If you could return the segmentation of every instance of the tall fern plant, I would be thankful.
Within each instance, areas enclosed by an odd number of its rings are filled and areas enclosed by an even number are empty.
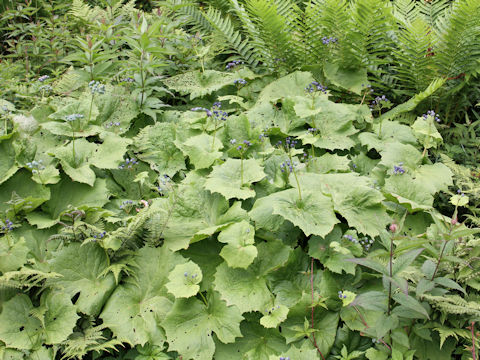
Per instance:
[[[426,88],[434,78],[441,77],[448,79],[438,104],[436,109],[455,118],[465,106],[469,106],[478,90],[474,85],[466,86],[479,70],[480,48],[480,2],[476,0],[434,0],[430,1],[396,0],[389,2],[381,0],[311,0],[304,3],[292,0],[225,0],[212,2],[205,9],[194,1],[180,0],[167,0],[168,4],[177,6],[177,13],[188,18],[196,31],[214,34],[229,46],[225,52],[242,60],[253,68],[290,71],[314,64],[320,72],[328,64],[334,64],[341,69],[366,71],[370,82],[380,91],[396,102],[401,102]],[[457,107],[449,110],[447,99]]]

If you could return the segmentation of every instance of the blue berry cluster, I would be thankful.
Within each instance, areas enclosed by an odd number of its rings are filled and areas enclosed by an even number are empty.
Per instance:
[[[159,178],[159,182],[160,184],[157,188],[158,191],[162,194],[167,191],[171,189],[171,180],[169,176],[165,174],[163,176]]]
[[[121,125],[121,123],[119,122],[110,122],[105,125],[106,128],[110,128],[115,126],[117,127]],[[122,130],[122,128],[119,129]]]
[[[457,194],[461,195],[462,197],[466,195],[461,191],[463,190],[459,189],[457,190]]]
[[[77,120],[80,119],[84,118],[84,115],[82,114],[70,114],[65,117],[65,120],[68,122],[72,122]]]
[[[360,86],[365,87],[370,91],[368,92],[373,93],[374,91],[374,90],[370,84],[368,84],[365,86],[365,84],[363,84]]]
[[[252,143],[250,141],[246,140],[244,140],[243,143],[243,145],[239,145],[237,148],[238,151],[243,151],[243,150],[248,148],[248,147],[252,146]],[[237,143],[236,142],[235,138],[234,140],[233,138],[230,142],[233,144]],[[233,143],[231,142],[234,141]]]
[[[351,235],[347,234],[343,236],[343,237],[349,241],[354,243],[357,244],[358,242],[358,240]]]
[[[346,299],[347,297],[347,295],[344,295],[342,291],[338,291],[338,297],[341,299]]]
[[[333,37],[324,37],[326,36],[322,37],[322,43],[325,45],[327,45],[331,43],[337,43],[338,41],[338,39]]]
[[[220,120],[224,121],[227,119],[228,115],[228,113],[223,111],[220,111],[221,106],[222,106],[220,102],[215,102],[212,106],[212,112],[215,118],[215,120]]]
[[[290,360],[290,357],[286,356],[288,357],[284,357],[282,356],[278,359],[281,360]]]
[[[105,85],[100,83],[100,82],[93,80],[91,81],[90,81],[88,85],[90,89],[92,94],[98,93],[99,94],[105,94]]]
[[[35,160],[31,162],[27,162],[26,165],[31,169],[33,174],[37,174],[40,171],[45,169],[45,167],[43,164],[43,160],[35,161]]]
[[[297,143],[297,141],[295,140],[291,140],[290,136],[289,138],[288,136],[285,141],[287,147],[294,148],[295,148],[295,147]]]
[[[365,237],[358,242],[363,246],[363,247],[365,251],[368,251],[374,242],[374,240],[366,237]]]
[[[285,172],[285,170],[287,170],[291,173],[297,165],[297,163],[296,162],[292,162],[289,160],[287,160],[280,165],[281,172]]]
[[[138,164],[138,161],[134,158],[130,158],[132,159],[127,158],[126,160],[125,158],[125,163],[120,165],[119,164],[119,169],[123,169],[127,168],[128,169],[132,169],[133,166]]]
[[[93,235],[93,238],[96,239],[100,239],[104,238],[105,234],[106,236],[106,231],[104,231],[96,235]]]
[[[230,62],[226,65],[226,69],[228,70],[234,68],[239,65],[243,64],[243,62],[238,60],[233,60],[235,61]]]
[[[319,130],[316,128],[308,128],[307,131],[308,133],[312,133],[313,134],[317,132]]]
[[[271,309],[266,308],[268,309],[265,309],[265,313],[270,314],[275,311],[275,310],[280,308],[280,307],[278,304],[276,307],[272,307]]]
[[[438,115],[432,110],[430,110],[426,112],[428,113],[422,115],[425,120],[430,116],[438,123],[441,121]]]
[[[13,230],[13,222],[12,222],[8,219],[5,220],[5,224],[6,225],[2,226],[2,230],[6,230],[9,231]]]
[[[234,80],[234,85],[246,85],[247,83],[248,82],[244,79],[241,78],[239,79]]]
[[[131,200],[126,200],[124,201],[123,201],[119,208],[122,209],[124,209],[126,207],[132,206],[134,202]]]
[[[125,82],[129,83],[130,81],[130,83],[135,81],[134,79],[130,77],[125,77],[127,78],[124,78],[119,81],[124,82]]]
[[[373,108],[378,106],[382,107],[385,104],[390,102],[390,100],[384,95],[380,96],[377,96],[371,103],[370,108],[373,109]]]
[[[314,81],[308,85],[305,89],[308,93],[313,93],[318,91],[323,93],[326,94],[327,86],[325,86],[316,81]]]
[[[38,79],[39,82],[43,82],[48,79],[49,79],[49,76],[47,75],[42,75],[44,76],[40,76]]]
[[[395,175],[403,175],[405,173],[405,169],[403,167],[403,162],[401,162],[397,165],[394,165],[394,169],[393,171]]]
[[[185,272],[184,275],[185,278],[188,278],[189,275],[188,272]],[[197,274],[192,274],[191,277],[193,279],[195,279],[197,276]]]

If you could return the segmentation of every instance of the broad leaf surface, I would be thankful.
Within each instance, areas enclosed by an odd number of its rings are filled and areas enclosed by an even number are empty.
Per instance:
[[[262,168],[255,159],[249,159],[243,160],[243,184],[242,181],[242,159],[229,159],[221,165],[215,166],[205,182],[205,188],[213,192],[219,193],[227,199],[235,198],[242,199],[246,199],[255,196],[255,191],[249,186],[253,183],[262,180],[265,176]]]
[[[199,300],[195,298],[176,300],[171,310],[167,315],[161,326],[165,328],[167,339],[169,343],[169,350],[175,350],[185,359],[190,359],[207,360],[211,359],[215,351],[215,346],[213,338],[213,332],[222,343],[233,343],[237,337],[241,337],[240,324],[243,318],[239,309],[234,306],[227,306],[214,291],[208,298],[208,307]]]
[[[89,315],[97,315],[111,294],[115,287],[115,280],[113,274],[109,273],[104,276],[100,274],[109,266],[107,257],[103,249],[94,243],[90,243],[82,246],[76,242],[64,247],[56,253],[50,262],[51,270],[63,276],[55,279],[48,280],[48,284],[59,288],[63,292],[72,298],[76,295],[78,296],[75,305],[79,312]]]

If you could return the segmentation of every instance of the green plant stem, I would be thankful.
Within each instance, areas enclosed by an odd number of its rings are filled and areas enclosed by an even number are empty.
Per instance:
[[[240,187],[244,186],[243,185],[243,171],[244,173],[243,169],[244,171],[243,162],[243,153],[242,151],[241,158],[241,182]]]
[[[70,123],[72,130],[72,149],[73,161],[73,165],[76,166],[76,160],[75,143],[75,134],[74,130],[73,125],[74,124]]]
[[[93,106],[94,96],[96,94],[92,93],[92,95],[89,109],[88,122],[89,123],[90,123],[92,111]]]
[[[434,273],[432,274],[431,281],[433,281],[439,268],[439,266],[443,257],[446,245],[448,242],[445,238],[444,240],[441,251],[438,258],[435,269],[434,268]],[[453,227],[453,226],[454,225],[450,224],[449,236],[451,234]],[[455,215],[457,212],[457,208],[454,213]]]
[[[438,259],[436,265],[434,272],[430,280],[433,281],[435,277],[439,267],[446,245],[449,242],[446,240],[444,240],[442,248]]]
[[[360,105],[362,105],[366,97],[367,91],[365,91],[361,101]]]
[[[140,109],[143,105],[144,97],[144,90],[145,88],[144,79],[143,62],[144,52],[142,49],[141,55],[140,62],[141,87],[142,87],[141,94],[140,105]]]
[[[6,116],[5,115],[4,126],[4,134],[7,135],[8,135],[8,130],[7,125],[8,127],[8,121],[6,120],[8,120]]]
[[[393,273],[393,234],[390,239],[390,243],[389,266],[389,276],[390,276],[388,292],[388,302],[387,315],[390,315],[391,311],[392,286],[391,281],[391,280]]]
[[[384,121],[380,120],[379,127],[379,137],[381,137],[382,127],[382,122]],[[379,117],[381,117],[381,110],[379,110]]]
[[[7,231],[6,236],[9,249],[10,247],[11,249],[13,245],[11,239],[11,238],[8,232]]]
[[[310,277],[311,295],[311,329],[314,330],[314,298],[313,273],[314,259],[312,256],[311,261]],[[322,359],[322,360],[326,360],[325,359],[322,353],[317,344],[315,336],[315,332],[313,330],[312,334],[313,342],[314,347],[316,348]]]
[[[212,148],[211,150],[213,153],[214,149],[215,142],[216,136],[217,125],[217,121],[215,118],[214,125],[214,130],[213,135]]]
[[[206,299],[200,290],[199,293],[201,297],[203,302],[204,302],[205,306],[208,306],[208,303]]]
[[[290,162],[294,176],[297,186],[299,196],[299,200],[302,201],[302,197],[300,185],[295,169],[291,155],[289,149],[289,153],[288,154]]]

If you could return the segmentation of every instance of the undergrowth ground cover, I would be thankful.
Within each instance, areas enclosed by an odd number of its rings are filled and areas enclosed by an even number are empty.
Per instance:
[[[315,359],[478,360],[480,308],[479,172],[476,168],[480,56],[480,2],[476,0],[443,1],[315,0],[305,2],[284,0],[148,1],[88,1],[6,0],[1,4],[0,173],[0,360],[47,359],[311,360]]]

